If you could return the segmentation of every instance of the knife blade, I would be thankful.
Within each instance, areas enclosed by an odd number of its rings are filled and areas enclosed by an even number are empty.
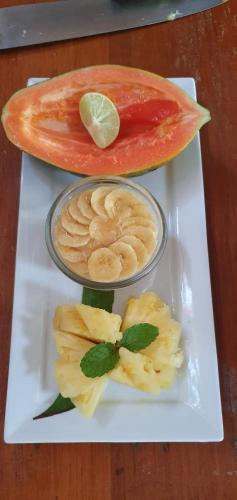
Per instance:
[[[170,21],[214,7],[223,3],[228,0],[110,0],[58,0],[54,2],[30,4],[0,8],[0,50],[76,38],[117,31],[154,24],[166,21]]]

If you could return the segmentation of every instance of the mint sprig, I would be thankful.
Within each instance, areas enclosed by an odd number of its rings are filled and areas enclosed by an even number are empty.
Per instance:
[[[122,338],[120,342],[120,347],[124,347],[129,350],[133,352],[137,352],[144,349],[152,343],[157,337],[159,332],[157,327],[151,324],[147,323],[140,323],[129,328],[125,331]]]
[[[137,352],[144,349],[154,341],[160,332],[157,327],[148,323],[140,323],[142,324],[135,325],[127,329],[124,333],[121,341],[114,344],[108,342],[98,344],[90,349],[84,356],[81,361],[80,366],[83,373],[88,377],[92,378],[101,376],[113,369],[119,361],[120,358],[119,353],[119,348],[123,347],[133,352]]]
[[[119,359],[119,354],[114,344],[107,342],[105,343],[98,344],[90,349],[84,356],[81,361],[80,366],[84,374],[88,377],[94,378],[99,377],[103,375],[107,372],[113,369],[117,363]]]

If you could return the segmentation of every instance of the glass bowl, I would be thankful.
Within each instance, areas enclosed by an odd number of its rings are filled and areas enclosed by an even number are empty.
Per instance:
[[[67,276],[74,281],[88,288],[104,290],[113,290],[129,286],[133,284],[144,277],[153,270],[160,260],[164,251],[167,239],[167,228],[164,214],[157,200],[144,188],[133,181],[116,176],[91,176],[75,182],[67,187],[56,199],[50,209],[46,220],[45,233],[46,242],[49,253],[52,259],[59,269]],[[152,214],[157,227],[157,240],[155,249],[150,259],[143,267],[130,277],[112,282],[97,282],[76,273],[68,267],[58,252],[54,237],[55,229],[60,213],[64,206],[83,191],[93,188],[101,187],[102,186],[109,186],[117,188],[123,188],[131,192],[146,205]]]

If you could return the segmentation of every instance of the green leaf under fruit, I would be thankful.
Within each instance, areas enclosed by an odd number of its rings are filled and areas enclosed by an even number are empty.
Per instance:
[[[114,299],[114,291],[107,291],[95,290],[83,287],[82,304],[88,305],[92,307],[103,309],[110,313],[112,312],[112,310]]]
[[[88,377],[92,378],[99,377],[103,375],[109,371],[113,369],[119,360],[119,354],[114,344],[108,342],[104,343],[98,344],[90,349],[84,356],[81,361],[80,366],[84,374]]]
[[[88,305],[102,309],[104,309],[108,312],[112,312],[112,308],[114,299],[114,291],[106,291],[94,290],[84,287],[82,295],[82,304]],[[55,400],[49,408],[39,415],[33,418],[34,420],[51,416],[59,414],[71,410],[75,407],[70,398],[63,398],[60,393]]]
[[[33,420],[35,420],[63,413],[72,409],[75,408],[75,407],[70,398],[64,398],[60,393],[55,400],[49,408],[39,415],[33,418]]]
[[[146,348],[148,346],[155,340],[159,333],[159,329],[155,326],[151,324],[147,323],[140,323],[129,328],[125,331],[122,338],[120,342],[120,347],[124,347],[132,352],[136,352]]]

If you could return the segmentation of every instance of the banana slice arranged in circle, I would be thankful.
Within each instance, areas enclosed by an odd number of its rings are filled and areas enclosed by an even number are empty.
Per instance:
[[[138,270],[145,266],[149,259],[149,255],[147,250],[145,246],[140,239],[133,235],[124,235],[117,241],[126,243],[131,246],[134,250],[136,254],[138,263]]]
[[[140,226],[128,226],[128,227],[124,229],[123,234],[129,234],[137,237],[145,246],[150,256],[152,255],[155,249],[156,245],[156,237],[154,233],[151,228]]]
[[[73,235],[88,235],[89,233],[89,227],[74,220],[74,219],[70,214],[67,207],[64,207],[61,213],[60,218],[61,224],[64,229],[68,232]]]
[[[112,190],[112,188],[107,186],[103,186],[94,190],[91,197],[91,205],[94,211],[97,214],[101,216],[105,216],[106,217],[108,215],[104,205],[105,205],[105,198]]]
[[[128,226],[128,227],[124,229],[123,234],[133,235],[140,239],[142,243],[143,243],[150,255],[153,253],[156,246],[156,237],[154,232],[152,229],[141,226]]]
[[[78,223],[86,225],[89,225],[90,221],[91,220],[84,216],[83,216],[78,206],[77,202],[78,198],[74,198],[69,204],[68,207],[68,211],[74,220],[76,220]]]
[[[153,219],[151,214],[149,210],[144,206],[144,204],[139,201],[132,207],[132,211],[130,217],[143,217],[148,218],[152,220]]]
[[[132,247],[128,244],[124,242],[120,241],[118,241],[111,245],[110,248],[120,259],[120,260],[122,268],[119,278],[122,279],[127,278],[135,273],[138,267],[138,261],[136,253]]]
[[[119,232],[119,227],[115,224],[113,220],[108,217],[104,216],[96,216],[91,222],[89,228],[89,232],[91,237],[100,242],[104,245],[113,243],[118,237],[120,233]]]
[[[151,217],[136,216],[132,217],[134,216],[120,220],[121,229],[123,230],[125,228],[129,226],[140,226],[149,227],[155,231],[155,226],[154,222]]]
[[[96,216],[96,214],[92,208],[91,205],[91,198],[93,191],[92,189],[84,191],[80,194],[77,201],[77,205],[79,208],[83,216],[91,220]]]
[[[71,263],[76,263],[81,261],[82,259],[82,253],[76,248],[69,247],[65,246],[63,246],[59,244],[58,247],[58,249],[62,257],[66,260]]]
[[[84,246],[88,243],[90,239],[90,235],[72,235],[68,233],[62,228],[59,226],[56,230],[58,243],[63,246],[75,248]]]
[[[77,274],[98,282],[111,282],[128,278],[144,267],[154,252],[157,242],[157,229],[152,213],[143,201],[126,188],[116,188],[106,185],[93,189],[89,189],[78,194],[62,209],[55,230],[56,246],[61,257],[67,267]]]
[[[91,255],[88,260],[88,266],[89,274],[92,279],[96,281],[103,282],[109,282],[117,280],[119,278],[122,268],[121,262],[119,257],[109,248],[104,247],[93,251]]]
[[[112,218],[116,217],[123,218],[130,217],[134,209],[138,202],[134,195],[130,191],[120,188],[118,188],[111,191],[105,198],[105,204],[104,202],[105,209],[109,217]]]

